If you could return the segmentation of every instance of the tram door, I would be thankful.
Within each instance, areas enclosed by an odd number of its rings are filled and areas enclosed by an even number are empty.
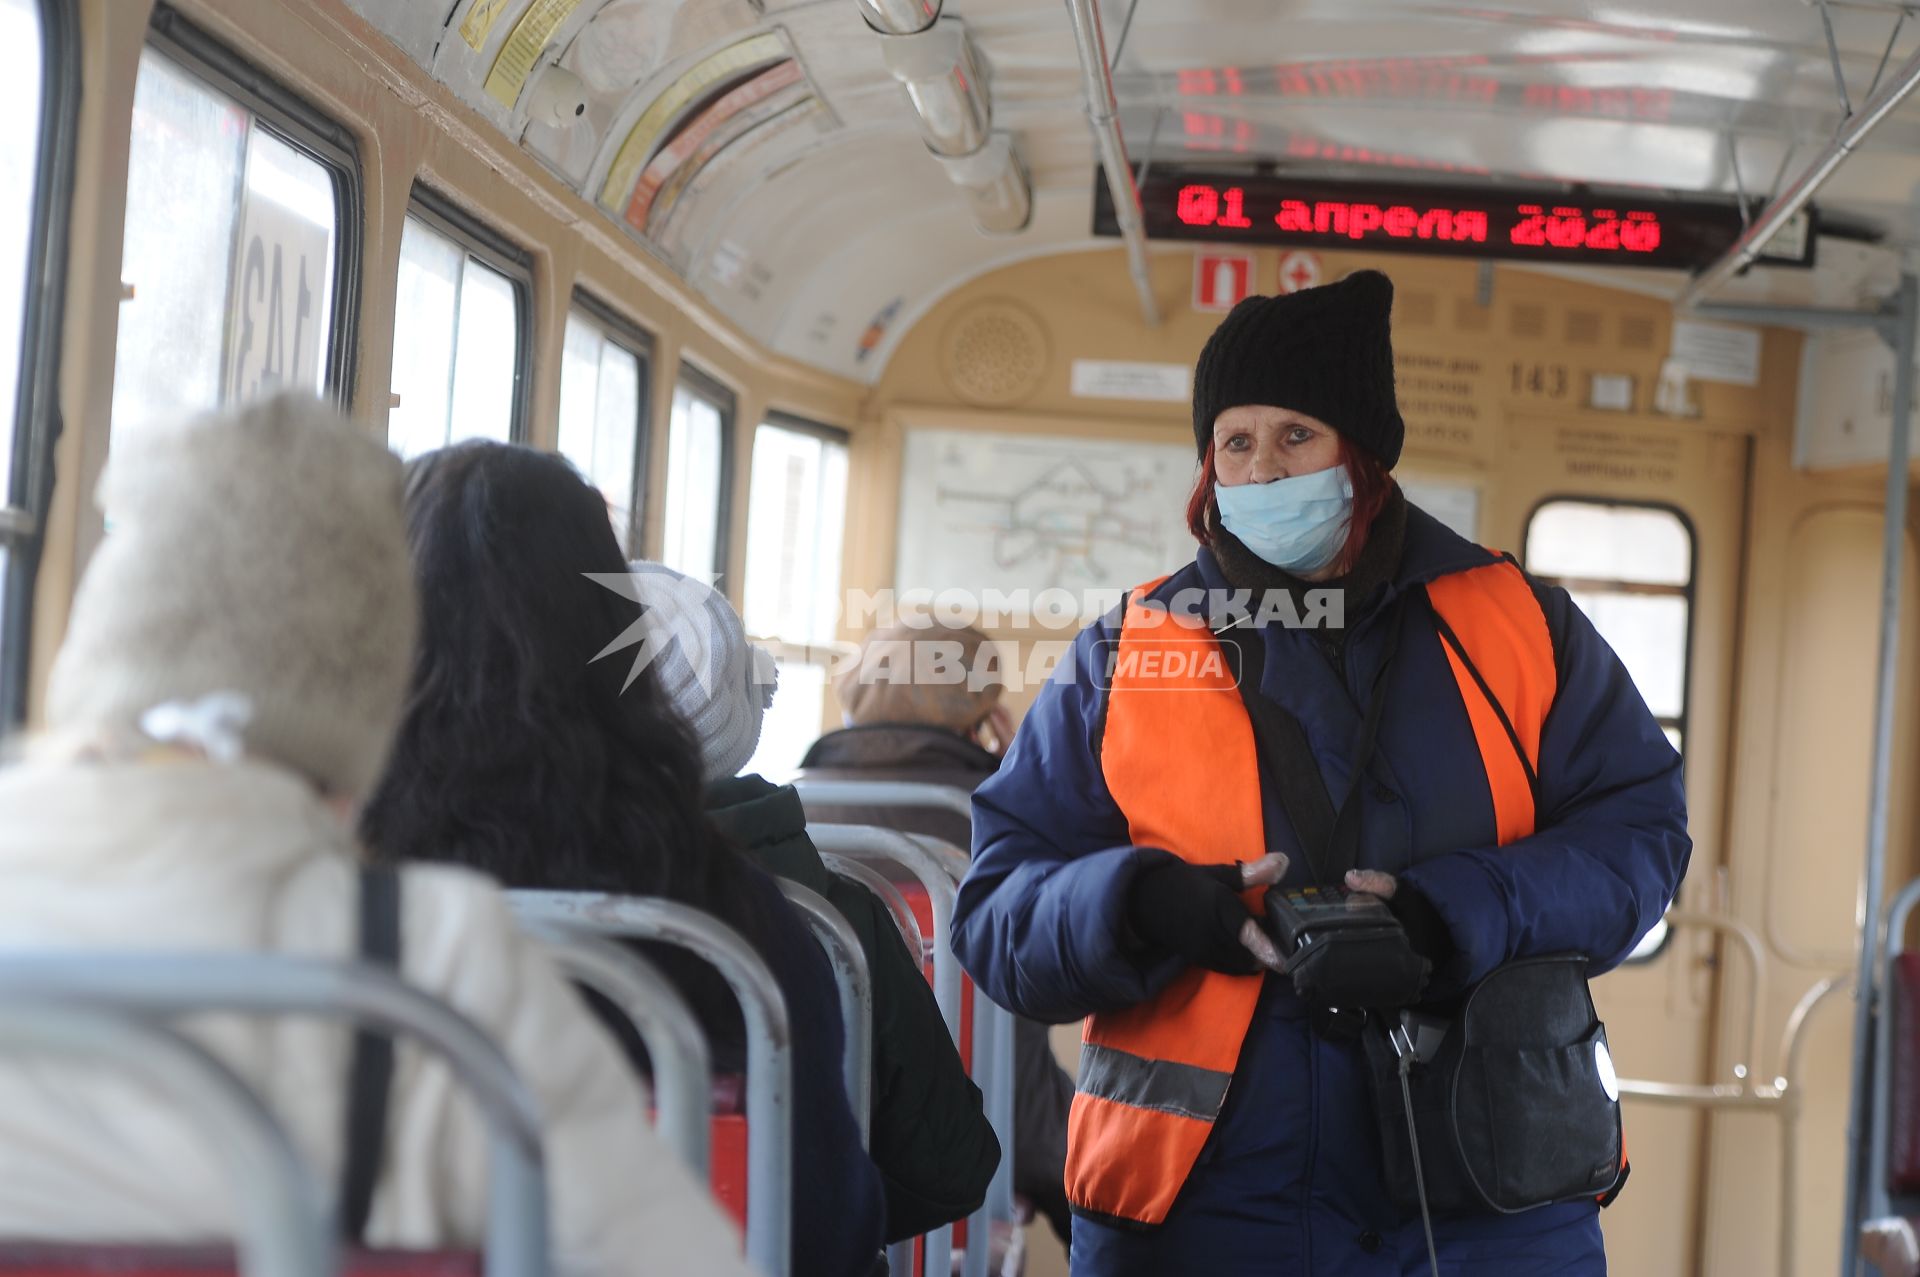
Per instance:
[[[1596,421],[1594,413],[1510,408],[1482,466],[1409,457],[1402,480],[1412,499],[1491,547],[1511,551],[1536,575],[1568,589],[1622,658],[1655,715],[1684,754],[1694,852],[1681,903],[1708,908],[1722,841],[1720,819],[1727,773],[1728,722],[1749,439],[1744,433],[1638,417]],[[1693,934],[1666,935],[1662,926],[1633,961],[1597,981],[1594,991],[1623,1075],[1664,1081],[1703,1082],[1711,1070],[1716,985],[1710,950]],[[1628,1105],[1627,1138],[1634,1169],[1631,1187],[1603,1218],[1611,1264],[1617,1272],[1689,1273],[1700,1201],[1702,1118],[1689,1111]]]

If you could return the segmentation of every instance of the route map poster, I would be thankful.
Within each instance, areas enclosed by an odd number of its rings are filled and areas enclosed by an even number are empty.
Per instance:
[[[1192,558],[1195,547],[1183,514],[1196,469],[1192,445],[1127,442],[1093,438],[929,429],[906,432],[902,473],[896,587],[900,592],[956,590],[1038,593],[1046,589],[1110,595],[1176,570]],[[1105,609],[1089,603],[1081,612],[1088,621]]]

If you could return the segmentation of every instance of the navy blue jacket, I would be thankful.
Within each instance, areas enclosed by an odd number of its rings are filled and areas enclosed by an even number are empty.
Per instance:
[[[1515,957],[1572,950],[1589,955],[1598,974],[1624,958],[1670,904],[1690,857],[1680,762],[1616,657],[1564,592],[1541,590],[1561,684],[1541,736],[1537,833],[1497,848],[1491,796],[1467,713],[1426,609],[1409,606],[1387,687],[1376,757],[1359,789],[1360,866],[1393,872],[1436,906],[1459,952],[1442,980],[1463,985]],[[1137,1231],[1074,1219],[1076,1274],[1221,1273],[1400,1275],[1427,1271],[1419,1221],[1404,1227],[1383,1186],[1366,1071],[1358,1046],[1314,1035],[1288,980],[1269,975],[1216,1128],[1163,1228]],[[1121,938],[1127,886],[1145,859],[1103,778],[1098,750],[1105,696],[1091,663],[1117,636],[1117,614],[1087,628],[1025,719],[999,772],[975,794],[973,863],[954,917],[954,946],[971,977],[994,1000],[1030,1017],[1062,1022],[1147,1001],[1179,973],[1178,961],[1142,959]],[[1336,803],[1348,794],[1363,705],[1408,596],[1425,582],[1495,560],[1418,509],[1409,508],[1401,566],[1376,598],[1348,611],[1343,669],[1335,669],[1312,631],[1265,625],[1263,692],[1299,719]],[[1512,1216],[1435,1222],[1444,1271],[1504,1276],[1604,1272],[1596,1206],[1576,1202]],[[1289,881],[1305,880],[1307,861],[1263,776],[1266,847],[1290,856]],[[1182,590],[1230,588],[1207,549],[1153,593],[1162,601]]]

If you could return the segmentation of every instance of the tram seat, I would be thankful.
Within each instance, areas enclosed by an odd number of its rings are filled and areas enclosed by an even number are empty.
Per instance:
[[[237,1277],[241,1270],[236,1253],[230,1246],[213,1244],[128,1244],[20,1242],[0,1244],[0,1277]],[[481,1256],[475,1251],[394,1250],[349,1249],[341,1256],[341,1277],[478,1277],[482,1270]]]
[[[1920,951],[1894,954],[1889,968],[1892,1017],[1889,1025],[1891,1058],[1887,1175],[1887,1192],[1896,1198],[1920,1195]]]
[[[714,1196],[740,1229],[745,1230],[747,1220],[748,1190],[748,1127],[743,1111],[715,1112],[711,1124],[710,1167],[709,1184]]]

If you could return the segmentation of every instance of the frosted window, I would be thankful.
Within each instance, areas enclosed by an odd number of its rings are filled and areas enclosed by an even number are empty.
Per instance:
[[[837,614],[847,483],[847,450],[845,444],[808,431],[764,423],[756,430],[749,507],[744,619],[750,634],[798,645],[825,645],[833,640]]]
[[[27,275],[32,236],[43,89],[40,53],[42,46],[40,9],[35,0],[0,0],[0,46],[17,51],[6,76],[0,78],[0,108],[9,127],[0,137],[0,409],[14,422],[13,431],[22,429],[21,415],[15,411],[26,316]],[[15,446],[0,447],[0,506],[7,505],[12,488],[12,465]]]
[[[677,570],[698,576],[703,581],[711,581],[719,570],[718,555],[720,541],[725,421],[719,405],[682,385],[676,387],[669,430],[664,544],[661,561]]]
[[[114,376],[113,429],[118,433],[290,388],[325,389],[338,244],[338,205],[334,175],[326,165],[269,131],[247,110],[154,50],[142,54],[132,115],[120,312]]]
[[[522,292],[510,278],[478,259],[461,244],[414,217],[408,217],[403,230],[396,302],[392,389],[397,400],[389,410],[388,444],[408,459],[459,440],[477,438],[507,441],[512,437],[517,395]]]
[[[776,694],[763,719],[762,731],[757,750],[742,771],[782,780],[797,771],[807,749],[821,735],[828,675],[825,665],[795,660],[777,660],[778,678]]]
[[[1525,560],[1528,570],[1547,583],[1562,585],[1619,658],[1670,743],[1682,750],[1687,706],[1687,654],[1691,599],[1692,534],[1681,517],[1667,510],[1562,499],[1538,508],[1527,528]],[[1663,920],[1638,945],[1627,961],[1646,961],[1657,954],[1669,933]]]
[[[638,525],[637,461],[643,412],[641,356],[615,341],[601,322],[577,309],[569,315],[564,341],[559,419],[559,449],[604,496],[615,532],[625,553],[633,554],[632,533]]]
[[[1664,721],[1679,720],[1683,710],[1688,604],[1684,596],[1631,594],[1576,587],[1569,593],[1618,655],[1654,716]]]
[[[1527,538],[1528,569],[1542,575],[1636,583],[1684,586],[1690,581],[1691,537],[1683,521],[1669,511],[1559,500],[1542,506],[1530,523]]]

